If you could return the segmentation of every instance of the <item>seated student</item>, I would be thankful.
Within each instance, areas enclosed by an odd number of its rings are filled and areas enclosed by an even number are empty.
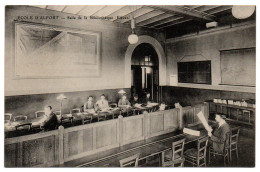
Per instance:
[[[46,108],[45,106],[44,112],[45,110],[45,115],[43,119],[44,120],[41,125],[41,127],[43,127],[45,131],[53,130],[56,129],[57,124],[58,126],[58,121],[56,115],[52,112],[52,108],[51,106],[47,106]]]
[[[121,99],[120,99],[118,103],[118,107],[132,106],[131,105],[129,101],[128,102],[126,95],[123,95]]]
[[[215,130],[213,134],[210,132],[208,132],[208,136],[210,137],[210,143],[213,147],[213,150],[219,153],[223,153],[224,149],[224,145],[229,143],[229,138],[228,138],[231,133],[230,127],[226,122],[224,119],[224,117],[218,114],[216,114],[215,117],[215,119],[218,124],[218,128],[216,129]]]
[[[146,95],[145,99],[144,97],[142,103],[145,104],[153,103],[152,102],[151,96],[149,92],[147,92]]]
[[[136,93],[133,98],[132,97],[130,104],[131,102],[131,106],[135,106],[135,105],[140,103],[139,98],[138,100],[138,95]]]
[[[104,110],[110,107],[109,106],[107,99],[106,101],[106,99],[104,94],[103,93],[100,97],[100,100],[97,101],[95,105],[96,105],[96,109],[99,110]]]
[[[165,102],[162,102],[159,107],[159,111],[164,110],[165,110],[166,106]]]
[[[94,109],[94,107],[93,96],[89,96],[88,99],[88,100],[84,105],[84,112],[88,110],[89,109]]]

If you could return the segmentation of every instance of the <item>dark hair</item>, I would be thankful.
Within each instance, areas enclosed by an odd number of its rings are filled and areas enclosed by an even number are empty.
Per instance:
[[[88,95],[88,99],[91,97],[93,98],[93,96],[89,96]]]
[[[133,96],[138,98],[138,94],[133,94],[135,95]]]
[[[221,117],[222,119],[226,119],[226,116],[225,115],[216,113],[215,115],[214,113],[214,117],[218,116],[217,115]]]
[[[46,106],[51,110],[52,110],[52,106]]]
[[[105,95],[103,94],[99,97],[104,96],[105,98]]]

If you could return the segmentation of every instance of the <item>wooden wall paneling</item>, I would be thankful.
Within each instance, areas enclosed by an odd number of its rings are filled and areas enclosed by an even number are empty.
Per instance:
[[[178,124],[178,110],[176,109],[172,109],[164,111],[164,131],[166,130],[173,129],[177,129],[179,125]]]
[[[63,137],[64,133],[64,128],[63,126],[59,126],[58,131],[58,143],[57,141],[58,147],[58,156],[59,164],[63,164],[64,162],[64,149],[63,151],[64,144],[64,135]]]
[[[163,112],[153,112],[149,114],[150,124],[150,137],[153,137],[158,135],[162,132],[164,131],[164,117]]]
[[[123,117],[121,114],[118,118],[119,126],[119,134],[118,132],[119,140],[119,146],[122,146],[124,143],[123,136],[124,138],[124,133],[123,128],[124,130],[123,125]]]
[[[25,136],[17,137],[13,138],[5,139],[5,157],[7,158],[5,161],[5,166],[18,167],[37,167],[41,166],[41,167],[54,165],[58,163],[58,160],[56,154],[57,149],[56,148],[57,144],[56,142],[56,138],[58,134],[58,131],[50,131],[50,132],[34,134]],[[11,162],[6,162],[9,161]]]
[[[185,127],[193,123],[193,114],[194,112],[193,107],[189,106],[185,107],[183,107],[182,110],[183,116],[182,114],[183,120],[183,126]]]
[[[149,115],[147,112],[143,114],[144,116],[144,139],[145,139],[149,138],[150,134],[150,124]]]
[[[7,167],[15,167],[19,165],[17,165],[18,161],[17,163],[18,157],[17,159],[18,155],[19,145],[18,143],[12,143],[14,144],[9,144],[5,145],[4,154],[5,155],[4,158],[4,166]]]
[[[145,121],[144,115],[140,115],[136,116],[133,116],[125,118],[123,118],[123,143],[125,144],[136,141],[141,140],[143,140],[145,137]]]

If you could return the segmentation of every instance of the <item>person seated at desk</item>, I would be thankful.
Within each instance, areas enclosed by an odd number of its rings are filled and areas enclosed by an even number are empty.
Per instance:
[[[89,96],[88,99],[88,100],[84,105],[84,112],[88,111],[89,110],[94,109],[94,107],[93,96]]]
[[[158,110],[161,111],[165,110],[166,106],[165,102],[162,102],[160,105]]]
[[[99,110],[104,110],[109,108],[109,105],[107,100],[106,99],[104,94],[102,94],[100,98],[101,99],[97,101],[95,105],[96,105],[96,109]]]
[[[146,97],[142,100],[142,103],[146,105],[150,103],[152,103],[152,101],[150,93],[148,93],[150,92],[146,93]]]
[[[118,103],[118,107],[124,107],[131,106],[131,104],[127,99],[126,95],[123,95],[121,99],[120,99]]]
[[[210,145],[214,148],[212,149],[218,153],[223,153],[225,144],[227,146],[228,146],[229,140],[229,136],[231,133],[230,126],[226,122],[224,119],[225,117],[218,114],[216,114],[215,117],[215,119],[218,124],[218,128],[216,129],[215,130],[213,134],[209,130],[208,135],[210,138]]]
[[[42,129],[43,127],[45,131],[47,131],[56,129],[56,128],[58,124],[58,121],[56,115],[52,112],[52,108],[51,106],[47,106],[46,108],[45,106],[44,112],[45,110],[45,115],[43,119],[44,120],[41,125]]]
[[[133,98],[132,97],[130,104],[131,102],[131,106],[135,106],[136,104],[140,104],[140,102],[138,98],[138,95],[136,93]]]

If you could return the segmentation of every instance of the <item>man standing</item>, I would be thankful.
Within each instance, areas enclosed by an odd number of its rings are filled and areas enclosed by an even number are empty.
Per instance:
[[[208,132],[208,135],[211,139],[211,143],[213,147],[213,150],[219,153],[223,153],[225,144],[227,146],[229,142],[229,136],[231,133],[230,127],[229,126],[223,118],[225,117],[223,117],[218,114],[216,114],[215,119],[218,124],[218,128],[216,129],[215,130],[213,134],[210,132]]]

